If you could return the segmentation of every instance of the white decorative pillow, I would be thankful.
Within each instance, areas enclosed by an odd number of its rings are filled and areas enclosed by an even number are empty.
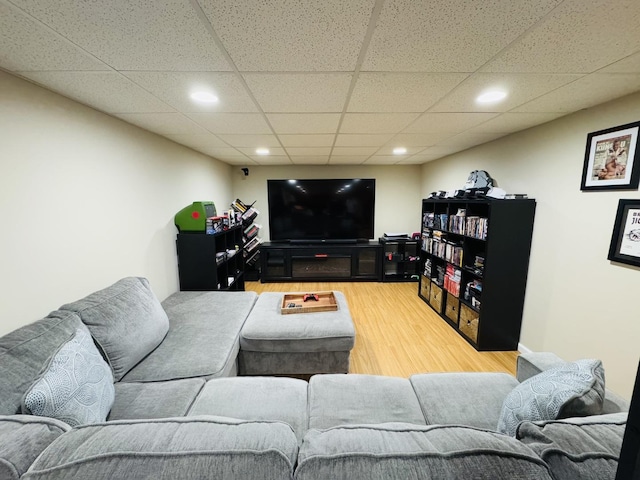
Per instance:
[[[83,327],[76,330],[74,336],[68,341],[53,355],[44,371],[25,394],[22,404],[22,413],[55,418],[73,426],[105,421],[114,401],[113,375],[111,369],[102,357],[95,345],[87,329]]]
[[[593,415],[601,413],[604,400],[605,390],[604,370],[601,360],[585,359],[560,365],[549,369],[526,380],[512,390],[504,401],[497,429],[499,432],[514,436],[519,423],[526,420],[531,421],[552,420],[574,416],[582,416]]]

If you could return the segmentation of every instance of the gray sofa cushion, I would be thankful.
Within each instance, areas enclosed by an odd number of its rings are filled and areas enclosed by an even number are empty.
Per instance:
[[[367,426],[341,426],[322,431],[310,430],[306,435],[298,458],[299,462],[295,474],[296,480],[337,479],[362,480],[426,480],[439,479],[507,480],[551,480],[547,466],[530,448],[512,438],[492,432],[460,426],[423,426],[400,424],[387,424]]]
[[[409,379],[418,399],[427,424],[438,424],[447,425],[456,424],[494,430],[497,424],[504,399],[519,383],[512,375],[504,373],[466,373],[433,373],[412,375]]]
[[[115,384],[116,395],[114,404],[107,420],[146,419],[155,419],[186,415],[193,403],[205,384],[205,380],[196,378],[161,382],[132,383],[124,382],[119,382]]]
[[[600,360],[585,359],[574,362],[568,362],[551,368],[521,383],[505,398],[497,428],[499,432],[513,436],[519,423],[525,420],[533,421],[544,420],[551,420],[564,417],[592,415],[601,413],[604,400],[605,388],[604,371]]]
[[[161,381],[197,377],[210,378],[228,376],[236,371],[236,360],[239,348],[239,339],[240,331],[257,298],[256,292],[217,292],[177,292],[168,297],[162,304],[170,320],[170,330],[161,345],[123,378],[124,382],[138,382]]]
[[[555,480],[596,480],[611,479],[615,478],[627,417],[627,413],[619,413],[544,422],[522,422],[517,429],[516,438],[536,452],[549,466]]]
[[[82,325],[80,318],[72,312],[54,311],[44,318],[0,337],[0,415],[12,415],[20,412],[22,400],[25,393],[37,378],[44,367],[61,345],[68,341],[78,327]]]
[[[375,424],[387,422],[400,422],[424,425],[425,421],[418,402],[409,380],[395,377],[353,374],[346,375],[338,374],[312,376],[309,383],[309,428],[320,429],[347,424]]]
[[[240,342],[242,350],[264,352],[310,352],[333,351],[349,351],[354,347],[355,331],[345,296],[340,292],[334,292],[338,307],[337,311],[330,311],[309,313],[289,314],[284,315],[280,313],[284,293],[265,292],[260,295],[242,331]]]
[[[78,301],[64,305],[59,309],[76,312],[87,326],[95,340],[105,355],[113,371],[115,380],[119,381],[127,372],[161,343],[169,328],[168,318],[160,303],[151,289],[148,281],[143,278],[127,277],[104,289],[97,291]]]
[[[40,376],[25,394],[22,406],[23,413],[55,418],[73,426],[89,423],[105,422],[114,401],[113,375],[111,370],[96,347],[86,326],[82,325],[77,328],[74,334],[52,357]]]
[[[296,438],[288,425],[276,422],[248,422],[212,417],[191,417],[144,421],[121,421],[104,424],[78,427],[57,439],[38,457],[23,479],[67,480],[72,478],[98,480],[130,480],[147,479],[162,480],[215,478],[222,480],[276,480],[291,478],[298,448]]]
[[[308,424],[307,405],[307,382],[298,379],[279,377],[236,377],[234,378],[220,378],[209,380],[189,412],[189,416],[200,415],[212,415],[259,421],[263,420],[278,421],[286,423],[291,427],[300,442],[306,432]]]
[[[12,415],[10,416],[0,416],[0,466],[0,479],[7,480],[16,480],[22,476],[37,457],[48,445],[65,432],[69,431],[71,427],[60,421],[53,419],[22,415]]]

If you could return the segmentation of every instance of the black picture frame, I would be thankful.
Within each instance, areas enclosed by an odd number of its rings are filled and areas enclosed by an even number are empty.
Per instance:
[[[638,151],[638,139],[640,128],[640,122],[634,122],[594,132],[588,134],[583,169],[581,187],[581,191],[624,190],[637,190],[640,182],[640,155]]]
[[[608,259],[612,261],[640,267],[640,199],[620,199],[619,202],[612,236],[609,250]]]

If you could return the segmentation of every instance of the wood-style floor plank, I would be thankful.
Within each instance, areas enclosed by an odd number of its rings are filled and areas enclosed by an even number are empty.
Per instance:
[[[356,330],[356,343],[351,355],[350,373],[355,373],[407,377],[415,373],[438,372],[478,371],[515,373],[517,352],[478,352],[417,296],[417,282],[388,283],[368,282],[316,282],[262,283],[253,281],[245,283],[245,290],[260,292],[313,292],[334,290],[343,292],[347,299]]]

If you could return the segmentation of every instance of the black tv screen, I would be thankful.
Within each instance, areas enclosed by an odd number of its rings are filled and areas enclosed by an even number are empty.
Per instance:
[[[268,180],[268,210],[270,237],[271,241],[296,241],[367,240],[374,237],[375,179],[290,179],[288,180]]]

